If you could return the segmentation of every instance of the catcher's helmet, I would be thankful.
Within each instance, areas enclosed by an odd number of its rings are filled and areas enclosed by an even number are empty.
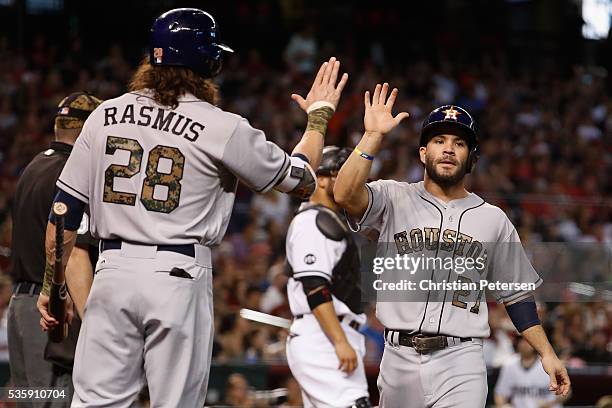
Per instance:
[[[466,173],[470,173],[474,166],[478,157],[478,137],[475,129],[476,125],[470,114],[464,109],[455,105],[446,105],[437,108],[429,114],[423,123],[420,139],[420,146],[426,146],[433,136],[444,134],[449,134],[456,135],[462,138],[467,142],[469,149],[468,160],[466,164]]]
[[[331,145],[329,146],[325,146],[323,150],[320,164],[316,171],[316,174],[322,176],[329,176],[336,175],[353,150],[346,148],[342,148]]]
[[[158,17],[152,25],[149,55],[151,64],[157,66],[184,66],[204,77],[213,77],[220,72],[223,52],[234,52],[231,48],[218,42],[218,27],[212,15],[201,10],[193,8],[181,8],[171,10]]]

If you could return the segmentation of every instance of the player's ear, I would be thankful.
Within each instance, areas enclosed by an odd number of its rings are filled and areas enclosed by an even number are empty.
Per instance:
[[[422,146],[419,148],[419,152],[420,160],[424,166],[426,163],[426,147]]]

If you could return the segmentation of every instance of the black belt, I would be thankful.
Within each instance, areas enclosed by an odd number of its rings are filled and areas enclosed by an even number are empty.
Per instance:
[[[396,333],[400,333],[397,342],[400,346],[413,347],[419,354],[425,354],[444,349],[452,345],[449,341],[449,339],[459,339],[460,342],[465,342],[472,341],[472,337],[463,337],[459,338],[442,335],[435,335],[419,333],[410,333],[406,331],[391,330],[385,328],[385,338],[386,340],[390,335],[391,339],[387,341],[393,343],[392,340]]]
[[[354,329],[354,330],[359,331],[361,324],[354,320],[352,320],[348,321],[349,320],[349,315],[339,315],[338,318],[340,322],[347,320],[349,326]],[[293,317],[296,319],[300,319],[304,317],[304,314],[300,314]]]
[[[166,251],[173,252],[185,255],[191,257],[195,257],[195,248],[193,244],[185,244],[181,245],[157,245],[157,251]],[[102,240],[100,246],[100,251],[103,252],[106,250],[110,250],[121,249],[122,244],[121,240],[115,239],[117,240]]]
[[[38,295],[42,289],[42,285],[37,283],[33,282],[22,281],[14,284],[13,291],[14,294],[21,294]]]

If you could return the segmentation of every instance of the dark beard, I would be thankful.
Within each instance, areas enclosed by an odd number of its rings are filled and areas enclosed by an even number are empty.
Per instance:
[[[449,175],[442,175],[437,172],[434,165],[434,160],[426,157],[426,162],[425,166],[427,174],[429,178],[442,188],[448,188],[456,185],[461,182],[464,177],[466,173],[465,165],[461,165],[456,173]]]

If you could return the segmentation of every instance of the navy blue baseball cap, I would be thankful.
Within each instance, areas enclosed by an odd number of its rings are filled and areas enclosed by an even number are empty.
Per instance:
[[[470,150],[474,149],[478,147],[478,139],[475,127],[475,122],[469,113],[464,109],[455,105],[444,105],[433,110],[427,117],[423,123],[420,140],[420,146],[426,146],[430,139],[436,135],[445,134],[450,134],[458,136],[462,138],[468,143]]]

